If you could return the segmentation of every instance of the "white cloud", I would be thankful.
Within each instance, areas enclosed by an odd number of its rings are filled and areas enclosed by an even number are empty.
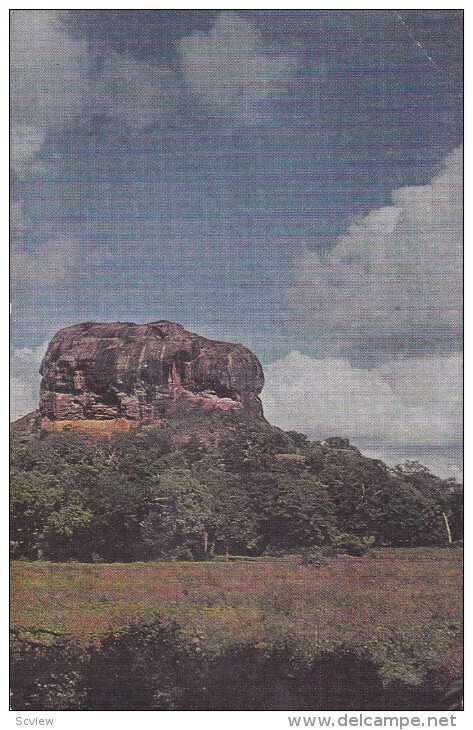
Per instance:
[[[38,371],[40,364],[48,346],[48,342],[44,342],[37,346],[30,347],[16,348],[12,351],[11,360],[10,399],[11,420],[15,420],[38,408],[39,400],[39,389],[41,378]]]
[[[163,118],[168,109],[169,101],[169,95],[166,84],[166,78],[169,72],[165,67],[152,61],[147,62],[135,58],[129,54],[120,54],[112,52],[103,59],[99,72],[94,79],[91,91],[90,110],[96,113],[101,113],[113,118],[119,119],[135,132]]]
[[[39,375],[35,384],[31,381],[12,376],[10,380],[10,414],[11,422],[34,410],[38,407],[39,397]]]
[[[40,286],[68,285],[72,284],[77,287],[80,280],[82,284],[93,281],[97,269],[103,269],[112,256],[109,247],[94,245],[88,242],[65,236],[59,236],[48,240],[33,250],[24,248],[12,250],[11,261],[11,278],[14,286],[25,286],[34,288]]]
[[[13,251],[11,258],[11,274],[13,284],[34,287],[41,285],[49,285],[63,282],[72,275],[76,275],[89,261],[85,249],[77,240],[62,236],[54,239],[47,241],[34,251],[28,250]]]
[[[18,362],[36,365],[40,365],[48,346],[48,342],[46,341],[35,347],[30,347],[14,348],[13,353],[13,358],[18,360]]]
[[[386,349],[426,347],[439,348],[445,343],[458,343],[461,335],[462,281],[462,151],[458,148],[446,158],[443,172],[428,185],[399,188],[392,193],[393,205],[374,210],[351,226],[347,234],[339,238],[334,248],[326,256],[307,250],[298,264],[296,272],[297,284],[290,289],[289,298],[291,305],[302,313],[302,319],[314,327],[314,331],[327,339],[327,346],[331,351],[345,353],[358,349],[377,347]]]
[[[146,62],[129,55],[112,52],[100,59],[98,67],[85,39],[73,38],[68,31],[65,12],[61,10],[31,10],[14,10],[11,14],[11,95],[12,143],[11,154],[12,168],[17,175],[23,177],[42,146],[49,130],[69,124],[76,115],[89,114],[104,114],[118,119],[135,131],[162,118],[169,97],[165,90],[168,70],[154,62]]]
[[[280,83],[288,82],[293,76],[297,64],[293,58],[277,53],[271,53],[264,47],[262,35],[252,23],[231,10],[220,13],[209,32],[197,31],[182,39],[177,45],[181,55],[181,66],[186,83],[193,92],[205,101],[214,105],[243,121],[250,123],[258,117],[257,104],[272,95]]]
[[[462,363],[460,353],[447,356],[417,357],[395,360],[367,369],[354,366],[347,359],[313,359],[294,350],[284,358],[265,367],[266,382],[262,397],[266,416],[269,421],[287,430],[298,430],[320,440],[332,435],[344,436],[376,449],[408,447],[442,447],[461,443],[462,421]]]
[[[35,158],[42,146],[44,141],[44,133],[35,127],[30,125],[18,124],[13,122],[11,126],[11,131],[10,135],[11,147],[10,164],[13,171],[19,178],[23,178],[28,169],[35,160]]]
[[[89,57],[85,40],[74,39],[67,31],[63,22],[63,11],[53,10],[29,10],[14,10],[11,14],[11,70],[12,92],[11,106],[12,118],[16,123],[43,130],[57,124],[63,123],[82,108],[83,82],[88,73]]]
[[[24,200],[20,198],[16,200],[12,200],[10,206],[10,229],[12,234],[21,234],[28,230],[30,226],[30,218],[25,214],[24,205]]]
[[[63,10],[18,10],[11,11],[10,57],[11,77],[11,161],[12,169],[19,177],[23,177],[42,146],[47,132],[52,127],[63,125],[75,114],[82,109],[84,90],[84,81],[87,77],[89,60],[86,43],[72,38],[66,31],[63,21]]]

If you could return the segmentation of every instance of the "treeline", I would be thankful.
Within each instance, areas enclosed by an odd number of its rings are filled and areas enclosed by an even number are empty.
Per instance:
[[[322,443],[309,441],[303,434],[268,431],[237,431],[213,448],[195,440],[176,448],[162,431],[134,432],[106,442],[92,442],[71,433],[53,434],[15,446],[11,460],[11,547],[13,558],[96,561],[128,561],[162,559],[199,560],[227,554],[256,556],[319,550],[360,554],[370,546],[416,546],[445,545],[462,539],[462,486],[453,481],[438,479],[419,463],[409,463],[391,470],[382,461],[366,458],[345,439],[333,438]]]

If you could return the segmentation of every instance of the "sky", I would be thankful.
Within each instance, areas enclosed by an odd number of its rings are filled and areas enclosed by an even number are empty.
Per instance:
[[[82,321],[175,321],[207,337],[244,343],[263,363],[267,382],[262,395],[266,416],[276,425],[318,438],[343,435],[368,453],[392,464],[416,458],[444,477],[461,475],[462,211],[462,12],[455,10],[231,10],[108,11],[14,10],[11,14],[11,167],[12,419],[38,407],[39,365],[48,342],[59,328]]]

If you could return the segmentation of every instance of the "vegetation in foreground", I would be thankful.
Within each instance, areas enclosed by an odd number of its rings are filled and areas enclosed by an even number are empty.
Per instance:
[[[301,434],[270,430],[250,431],[243,427],[215,443],[194,440],[176,446],[172,433],[141,430],[101,442],[71,433],[32,435],[14,431],[12,443],[11,517],[12,581],[12,709],[442,709],[457,706],[461,671],[461,571],[459,541],[462,535],[462,486],[451,480],[441,480],[417,462],[390,469],[380,461],[366,458],[344,438],[312,443]],[[242,556],[231,563],[230,554]]]
[[[379,549],[369,556],[330,558],[321,565],[302,565],[299,558],[210,563],[61,564],[15,561],[12,568],[12,624],[13,628],[12,709],[383,709],[443,709],[459,707],[461,667],[461,551],[457,549]]]

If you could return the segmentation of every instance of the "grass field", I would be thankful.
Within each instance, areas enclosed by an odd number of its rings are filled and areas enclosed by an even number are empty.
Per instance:
[[[461,676],[462,650],[462,586],[461,551],[456,549],[379,549],[373,556],[361,558],[334,558],[324,567],[301,566],[297,558],[209,563],[62,564],[18,561],[12,564],[12,626],[57,632],[80,644],[94,644],[109,630],[158,616],[167,621],[177,621],[191,641],[216,651],[238,642],[264,644],[287,639],[309,653],[345,646],[366,652],[380,664],[387,679],[401,678],[405,681],[418,681],[428,671],[439,671],[452,678]]]

